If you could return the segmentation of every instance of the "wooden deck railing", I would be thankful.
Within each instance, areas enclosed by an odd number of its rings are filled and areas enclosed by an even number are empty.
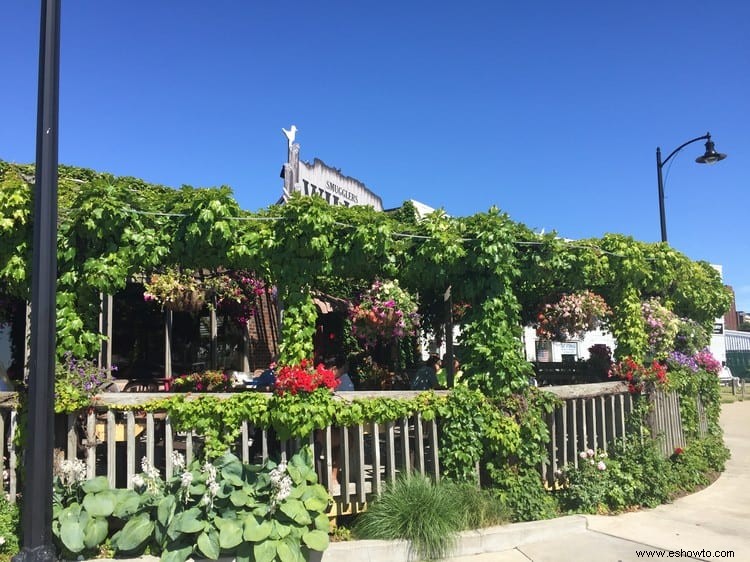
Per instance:
[[[399,474],[414,471],[440,478],[438,439],[440,420],[424,421],[419,413],[411,417],[386,423],[373,422],[346,428],[328,427],[302,440],[279,441],[272,430],[256,428],[244,421],[234,453],[245,462],[261,462],[268,458],[288,458],[308,442],[314,448],[319,480],[339,504],[364,503],[370,496],[380,494],[385,483],[393,481]],[[56,449],[59,457],[84,460],[89,477],[105,475],[113,487],[132,487],[132,476],[141,471],[140,460],[145,457],[168,478],[173,474],[172,451],[181,451],[188,461],[200,454],[203,438],[190,432],[179,433],[175,431],[168,415],[163,412],[138,413],[116,407],[137,405],[168,396],[164,393],[106,393],[99,396],[94,407],[86,413],[59,416],[56,425]],[[580,451],[590,448],[607,450],[616,439],[626,434],[626,418],[633,408],[633,399],[622,382],[551,387],[543,389],[558,396],[563,404],[546,417],[551,439],[548,445],[548,463],[540,468],[542,477],[552,484],[556,471],[567,464],[578,464]],[[14,393],[0,393],[0,449],[3,453],[0,468],[7,471],[8,478],[3,480],[2,489],[14,502],[18,486],[16,475],[18,456],[12,440],[17,422]],[[663,452],[668,455],[678,446],[684,445],[677,396],[658,394],[651,399],[655,406],[652,416],[653,435],[660,437]],[[382,396],[391,398],[414,397],[417,392],[340,392],[343,399]],[[343,487],[332,477],[336,468],[339,482],[349,483]]]

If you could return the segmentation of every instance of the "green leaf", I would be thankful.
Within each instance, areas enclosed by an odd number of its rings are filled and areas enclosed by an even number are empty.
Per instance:
[[[231,550],[237,547],[243,540],[243,530],[240,521],[233,519],[227,519],[219,532],[219,544],[222,549],[227,550]]]
[[[104,543],[107,538],[109,531],[109,526],[106,519],[95,517],[90,519],[84,530],[84,543],[87,549],[93,549]]]
[[[154,530],[154,524],[145,513],[140,516],[130,519],[121,530],[117,546],[119,550],[126,552],[132,551],[137,549],[145,543],[151,536]]]
[[[163,497],[160,501],[157,508],[157,520],[162,526],[166,527],[170,524],[176,508],[176,498],[172,495]]]
[[[243,538],[247,541],[255,542],[257,543],[266,540],[269,536],[272,530],[272,526],[270,521],[264,521],[261,523],[252,515],[245,520],[243,534]]]
[[[277,556],[281,562],[298,562],[302,559],[301,552],[299,545],[295,544],[290,541],[282,541],[277,548]]]
[[[298,500],[287,500],[280,505],[280,511],[300,525],[308,525],[312,523],[312,520],[304,504]]]
[[[178,541],[167,545],[161,556],[161,562],[185,562],[192,553],[194,549],[192,545],[183,541]]]
[[[329,546],[329,537],[328,533],[321,530],[313,530],[303,534],[302,540],[306,546],[313,550],[322,552]]]
[[[113,491],[108,489],[98,493],[90,493],[86,495],[83,501],[83,507],[91,515],[95,517],[108,517],[113,514],[117,501],[117,494]]]
[[[212,528],[207,531],[202,532],[198,537],[197,541],[197,545],[201,553],[207,558],[214,560],[218,559],[220,552],[220,545],[219,536],[215,529]]]
[[[204,523],[200,520],[201,514],[200,510],[197,508],[192,508],[188,510],[180,513],[174,516],[172,527],[175,531],[188,534],[195,533],[202,531],[204,527]]]
[[[303,502],[305,508],[310,511],[321,512],[325,511],[328,507],[329,502],[328,498],[323,499],[316,496],[314,496],[307,499]]]
[[[230,500],[233,505],[237,507],[242,507],[247,505],[249,498],[248,494],[243,490],[234,490],[230,496]]]
[[[315,529],[328,533],[331,527],[331,523],[327,514],[325,513],[321,513],[315,518],[314,523]]]
[[[106,476],[99,476],[92,479],[86,481],[82,483],[81,488],[84,492],[88,494],[101,492],[109,489],[109,483]]]
[[[254,545],[253,550],[256,562],[272,562],[276,557],[279,541],[267,540]]]
[[[232,485],[236,487],[241,487],[244,485],[244,481],[242,477],[243,469],[242,463],[239,460],[235,459],[236,462],[231,462],[221,469],[221,476]]]
[[[128,518],[138,511],[140,504],[140,497],[138,493],[133,490],[118,490],[117,501],[113,513],[114,516],[120,519],[124,519]]]
[[[61,520],[60,527],[60,536],[61,540],[67,549],[74,553],[79,553],[85,548],[84,539],[84,532],[78,520],[71,517],[68,517]]]

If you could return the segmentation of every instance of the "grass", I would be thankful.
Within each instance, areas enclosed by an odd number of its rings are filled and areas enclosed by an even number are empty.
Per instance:
[[[355,536],[362,539],[405,540],[410,541],[410,556],[416,555],[421,560],[443,559],[455,548],[459,531],[505,522],[509,518],[500,503],[488,492],[481,491],[472,486],[442,482],[436,483],[429,478],[419,475],[401,477],[387,487],[381,497],[375,501],[358,517],[353,530]]]

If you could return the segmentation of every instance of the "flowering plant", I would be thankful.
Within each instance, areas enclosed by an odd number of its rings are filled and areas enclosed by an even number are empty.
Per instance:
[[[201,310],[205,303],[206,299],[205,289],[189,269],[180,270],[174,266],[159,274],[152,274],[149,281],[145,283],[144,301],[157,301],[164,309],[176,311],[197,312]]]
[[[265,283],[252,272],[241,270],[222,274],[206,281],[207,292],[215,297],[218,311],[227,315],[244,328],[256,312],[258,305],[258,299],[265,291]]]
[[[674,347],[674,342],[679,330],[680,324],[679,317],[663,305],[655,297],[642,303],[641,308],[642,316],[648,338],[648,345],[649,355],[658,359],[664,358]]]
[[[670,367],[679,368],[683,368],[692,373],[697,373],[702,370],[715,375],[719,374],[721,370],[721,366],[720,362],[716,360],[708,348],[706,348],[693,355],[690,355],[677,351],[670,353],[667,358],[667,363]]]
[[[89,405],[93,397],[100,392],[109,382],[110,371],[97,365],[93,360],[75,358],[71,352],[66,352],[62,361],[57,362],[55,374],[55,408],[57,412],[69,412]],[[113,366],[111,370],[116,371],[117,367]]]
[[[638,394],[642,392],[647,383],[655,383],[661,385],[667,384],[667,367],[654,360],[650,365],[642,365],[630,357],[627,357],[621,361],[614,363],[609,373],[609,377],[622,379],[628,383],[628,389],[631,394]]]
[[[220,371],[206,371],[202,373],[183,374],[170,380],[170,389],[179,392],[226,392],[231,389],[232,381],[228,375]]]
[[[379,339],[390,341],[415,335],[420,322],[417,303],[409,293],[398,285],[398,280],[384,281],[376,280],[366,292],[362,294],[358,304],[351,306],[349,312],[353,334],[368,347],[373,347]]]
[[[716,360],[711,352],[708,348],[705,348],[693,356],[698,366],[708,372],[717,375],[721,372],[722,366],[720,362]]]
[[[537,334],[540,338],[556,341],[563,341],[580,338],[586,332],[597,328],[608,319],[611,312],[603,298],[595,293],[587,290],[579,293],[563,294],[557,302],[545,304],[537,317]]]
[[[319,388],[326,388],[333,391],[338,385],[339,381],[337,380],[333,371],[324,367],[323,364],[318,364],[317,367],[313,367],[313,362],[305,359],[303,359],[298,365],[286,366],[281,367],[277,372],[275,384],[275,390],[278,395],[283,395],[287,393],[295,395],[301,392],[311,393]]]
[[[142,472],[132,477],[133,489],[111,489],[105,476],[81,481],[76,471],[75,481],[68,485],[56,478],[53,499],[53,532],[61,554],[67,559],[92,558],[106,544],[118,555],[138,556],[148,549],[172,562],[183,562],[189,559],[218,559],[220,554],[233,558],[260,560],[307,560],[311,550],[322,551],[329,545],[327,512],[330,500],[327,490],[317,482],[311,450],[309,446],[278,465],[269,459],[262,465],[247,465],[230,453],[202,462],[196,459],[188,463],[179,452],[172,452],[173,475],[164,479],[154,465],[145,459],[141,462]]]

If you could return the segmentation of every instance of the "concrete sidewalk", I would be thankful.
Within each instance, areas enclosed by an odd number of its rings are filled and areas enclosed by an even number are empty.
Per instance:
[[[653,509],[615,516],[571,516],[545,521],[515,524],[462,534],[459,550],[449,562],[627,562],[651,558],[680,558],[686,560],[727,560],[750,561],[750,401],[723,405],[721,419],[726,444],[733,453],[725,471],[714,484],[699,492]],[[381,541],[356,541],[348,543],[334,543],[323,555],[322,562],[389,562],[406,559],[406,544]]]

